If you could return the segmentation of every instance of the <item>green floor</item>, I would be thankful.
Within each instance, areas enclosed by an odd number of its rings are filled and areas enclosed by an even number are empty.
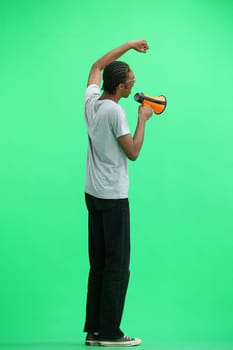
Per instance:
[[[18,344],[14,342],[10,343],[0,343],[0,349],[3,350],[82,350],[90,348],[84,345],[83,340],[71,340],[69,341],[43,341],[27,342],[27,341],[19,343]],[[143,350],[233,350],[233,343],[229,344],[223,343],[214,343],[210,344],[206,343],[170,343],[159,343],[155,341],[144,339],[143,344],[135,348]],[[100,347],[91,347],[93,350]],[[112,347],[110,349],[116,349],[118,348]]]

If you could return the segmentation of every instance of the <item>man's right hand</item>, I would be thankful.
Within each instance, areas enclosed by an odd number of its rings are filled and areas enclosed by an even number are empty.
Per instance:
[[[129,42],[132,48],[137,51],[142,53],[146,53],[149,48],[147,41],[144,39],[141,39],[132,41]]]
[[[143,105],[139,106],[138,113],[139,119],[146,121],[146,120],[150,119],[153,114],[154,110],[153,112],[153,109],[149,106],[148,105],[142,106]]]

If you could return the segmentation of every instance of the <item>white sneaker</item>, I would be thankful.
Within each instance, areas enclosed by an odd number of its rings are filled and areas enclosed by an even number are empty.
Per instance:
[[[140,345],[142,343],[141,339],[137,338],[133,338],[128,336],[122,336],[121,338],[110,340],[99,340],[99,346],[116,347],[123,347]]]

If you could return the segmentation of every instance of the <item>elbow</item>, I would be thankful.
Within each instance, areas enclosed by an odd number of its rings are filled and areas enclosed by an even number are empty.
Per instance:
[[[136,160],[138,157],[139,153],[131,153],[133,154],[128,154],[128,159],[132,161],[136,161]]]
[[[92,70],[103,70],[105,67],[101,62],[100,60],[97,61],[92,64]]]
[[[137,157],[129,157],[129,160],[132,161],[136,161]]]

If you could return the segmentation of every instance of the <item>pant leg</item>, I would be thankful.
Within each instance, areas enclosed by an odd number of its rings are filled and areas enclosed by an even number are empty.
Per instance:
[[[128,285],[129,277],[130,249],[130,231],[129,208],[128,199],[121,199],[109,201],[108,209],[103,212],[103,220],[105,243],[105,264],[104,269],[102,289],[100,311],[100,334],[105,338],[116,338],[122,336],[123,334],[120,329],[120,325],[122,317],[126,293]]]
[[[99,199],[86,195],[89,214],[89,247],[90,269],[88,286],[87,307],[87,313],[84,331],[99,331],[103,338],[115,338],[123,336],[120,327],[129,277],[130,247],[130,231],[129,208],[128,199],[110,200]]]
[[[86,200],[86,204],[88,209],[88,248],[90,268],[89,272],[88,283],[87,299],[86,306],[86,319],[84,329],[85,332],[99,332],[99,313],[101,297],[103,275],[104,265],[104,234],[103,227],[102,212],[97,209],[94,197],[90,196],[86,194],[85,196]]]

